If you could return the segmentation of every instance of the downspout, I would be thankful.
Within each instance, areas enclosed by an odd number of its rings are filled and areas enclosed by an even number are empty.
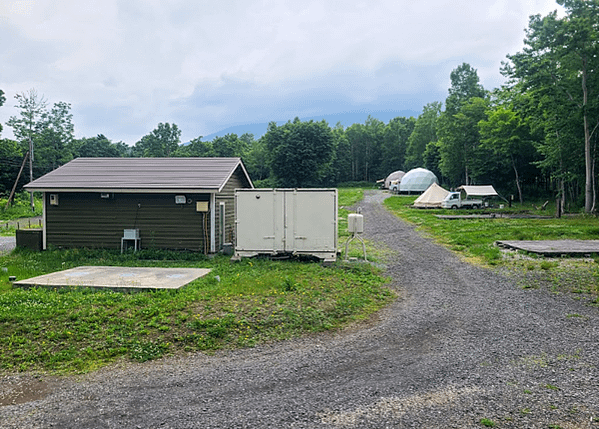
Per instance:
[[[215,244],[216,238],[215,230],[216,222],[216,207],[215,194],[211,192],[210,197],[210,253],[216,253],[216,242]]]
[[[43,192],[43,209],[42,220],[43,224],[42,229],[42,248],[43,250],[47,250],[47,221],[46,200],[46,192]]]

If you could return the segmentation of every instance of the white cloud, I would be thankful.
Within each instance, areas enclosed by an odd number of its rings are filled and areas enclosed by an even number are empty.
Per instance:
[[[211,133],[234,123],[290,119],[295,115],[336,113],[349,108],[392,108],[394,98],[403,102],[395,108],[418,110],[423,106],[410,104],[444,99],[449,82],[449,71],[467,61],[477,70],[487,89],[500,84],[499,65],[505,55],[521,49],[529,14],[546,13],[558,7],[552,0],[497,0],[485,3],[478,0],[369,1],[213,0],[196,1],[126,0],[55,0],[17,1],[5,0],[0,7],[1,64],[0,86],[7,94],[7,103],[0,110],[0,122],[15,114],[10,97],[34,87],[51,101],[71,102],[78,136],[103,133],[112,139],[133,143],[161,122],[176,122],[183,131],[183,139]],[[3,135],[11,134],[6,126]]]

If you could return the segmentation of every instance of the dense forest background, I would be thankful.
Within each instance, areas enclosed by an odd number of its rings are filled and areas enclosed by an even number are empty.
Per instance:
[[[433,171],[445,187],[450,188],[465,184],[492,184],[504,195],[515,195],[519,201],[529,198],[560,198],[563,209],[596,212],[597,147],[599,120],[599,0],[560,0],[567,13],[559,18],[556,13],[532,16],[525,34],[525,46],[522,52],[508,56],[501,70],[507,81],[506,85],[489,91],[481,85],[475,68],[466,63],[459,65],[450,75],[451,83],[446,100],[428,103],[417,118],[397,117],[386,123],[371,117],[362,124],[332,126],[324,121],[302,121],[296,118],[282,125],[271,122],[264,136],[227,134],[204,142],[201,136],[184,145],[180,141],[180,131],[176,124],[162,123],[132,146],[113,141],[103,135],[75,139],[70,103],[56,102],[49,108],[46,100],[33,89],[16,95],[19,116],[11,117],[6,125],[12,128],[16,140],[0,139],[0,195],[8,196],[21,169],[17,190],[30,180],[29,155],[33,151],[31,175],[36,178],[77,157],[241,157],[256,186],[310,187],[335,186],[352,182],[376,182],[394,171],[423,167]],[[4,93],[0,90],[0,107],[5,101]]]

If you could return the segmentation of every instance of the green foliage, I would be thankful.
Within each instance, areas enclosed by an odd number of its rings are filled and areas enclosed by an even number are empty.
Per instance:
[[[41,196],[41,194],[34,194],[34,204],[35,210],[32,214],[30,202],[30,194],[24,191],[15,195],[11,205],[6,208],[7,198],[0,198],[0,220],[11,220],[15,219],[33,217],[42,215],[43,207]]]
[[[171,125],[168,123],[159,123],[156,129],[155,129],[136,143],[133,149],[133,155],[140,157],[166,157],[173,156],[178,148],[180,143],[180,137],[181,133],[176,124]]]
[[[449,115],[457,114],[465,104],[470,103],[472,98],[486,98],[486,92],[481,84],[476,70],[466,63],[463,63],[452,71],[450,75],[451,85],[448,91],[449,95],[446,100],[446,113]]]
[[[482,143],[482,147],[489,150],[493,153],[498,156],[498,160],[503,160],[502,165],[510,169],[514,172],[516,186],[518,190],[519,199],[520,203],[523,203],[520,174],[523,168],[534,161],[534,150],[533,141],[530,128],[522,119],[518,113],[512,109],[501,106],[497,106],[487,112],[487,118],[480,121],[478,125]]]
[[[394,118],[387,126],[381,121],[369,116],[364,124],[354,124],[347,128],[344,134],[348,144],[343,148],[345,156],[350,153],[351,181],[369,181],[373,182],[386,176],[393,171],[401,169],[404,163],[408,139],[414,128],[416,122],[411,118]]]
[[[211,142],[206,142],[202,141],[202,135],[199,138],[193,139],[186,145],[180,145],[177,149],[172,156],[179,157],[214,157],[214,151]]]
[[[486,119],[488,103],[485,99],[473,97],[463,102],[455,114],[450,115],[448,110],[440,117],[437,131],[439,138],[438,142],[440,162],[439,167],[442,175],[448,179],[451,186],[456,187],[462,184],[481,183],[487,183],[490,167],[490,163],[493,159],[489,151],[484,149],[481,144],[481,139],[478,126],[479,122]]]
[[[383,129],[382,159],[379,166],[379,170],[374,172],[372,178],[381,178],[385,177],[391,172],[401,169],[405,164],[407,150],[409,143],[409,139],[414,132],[417,121],[413,118],[407,118],[400,117],[392,119]]]
[[[11,116],[7,122],[7,125],[13,128],[13,133],[17,140],[21,142],[26,142],[35,135],[40,134],[46,126],[45,119],[47,116],[46,101],[43,96],[38,96],[37,92],[34,88],[26,92],[16,94],[15,98],[17,101],[17,107],[20,111],[18,116]]]
[[[248,141],[240,138],[235,134],[228,134],[223,137],[215,137],[212,141],[212,146],[216,157],[245,157],[249,149],[249,145]]]
[[[71,143],[70,150],[74,158],[83,157],[125,157],[131,155],[131,148],[124,143],[120,142],[116,143],[112,143],[107,137],[102,134],[100,134],[95,137],[87,138],[83,138],[79,140],[75,140]]]
[[[307,187],[320,185],[326,174],[332,160],[333,150],[333,138],[331,130],[326,121],[316,122],[312,121],[302,122],[297,117],[293,122],[289,121],[284,125],[279,127],[275,122],[270,123],[267,132],[264,137],[265,144],[270,154],[270,164],[273,175],[281,187]]]
[[[336,329],[354,321],[363,319],[393,299],[393,294],[384,287],[385,280],[371,266],[329,267],[297,261],[276,262],[262,259],[246,260],[235,264],[223,257],[207,259],[202,255],[164,252],[125,254],[104,250],[69,249],[37,253],[21,250],[0,257],[0,285],[0,371],[46,370],[63,373],[89,371],[123,358],[141,362],[166,355],[199,350],[209,351],[223,348],[252,346],[261,342],[288,338],[308,333]],[[13,289],[8,282],[9,275],[25,278],[81,265],[146,266],[203,266],[213,270],[207,277],[195,281],[179,291],[125,293],[84,289]],[[186,257],[174,259],[178,255]]]
[[[418,118],[415,123],[414,130],[409,136],[407,144],[404,168],[407,171],[414,168],[425,166],[424,159],[424,155],[428,145],[437,141],[437,121],[441,113],[442,103],[438,102],[432,102],[424,106],[423,112]]]
[[[2,166],[0,170],[0,195],[4,195],[8,196],[17,178],[21,166],[23,162],[25,153],[19,143],[15,141],[7,139],[0,139],[0,162]],[[19,183],[19,190],[27,181],[26,174],[22,174]]]
[[[486,418],[482,418],[480,421],[481,424],[486,427],[495,427],[496,425],[496,423],[495,422],[491,420]]]
[[[593,173],[595,161],[592,148],[596,141],[596,124],[599,117],[599,99],[593,94],[599,80],[599,59],[596,54],[596,42],[599,37],[599,2],[580,0],[559,0],[566,12],[565,17],[558,17],[556,11],[544,17],[537,15],[530,17],[529,27],[526,32],[525,47],[522,52],[508,56],[511,62],[504,69],[505,74],[514,80],[520,89],[534,98],[538,109],[534,116],[543,119],[548,145],[542,148],[551,160],[547,165],[563,180],[566,172],[573,171],[584,178],[585,210],[589,212],[595,209],[594,177]],[[583,155],[575,163],[575,171],[569,164],[569,158],[572,154]]]

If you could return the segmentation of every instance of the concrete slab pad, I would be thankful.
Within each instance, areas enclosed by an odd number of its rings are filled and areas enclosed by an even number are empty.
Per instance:
[[[14,282],[15,286],[26,288],[31,287],[49,287],[53,288],[64,287],[86,287],[102,289],[106,288],[117,291],[179,289],[194,280],[208,274],[212,270],[199,268],[171,268],[137,267],[86,266],[85,266],[75,268]]]
[[[581,256],[593,254],[599,254],[599,240],[520,240],[518,241],[498,241],[495,243],[499,246],[516,250],[521,250],[546,256],[559,256],[564,255]]]

